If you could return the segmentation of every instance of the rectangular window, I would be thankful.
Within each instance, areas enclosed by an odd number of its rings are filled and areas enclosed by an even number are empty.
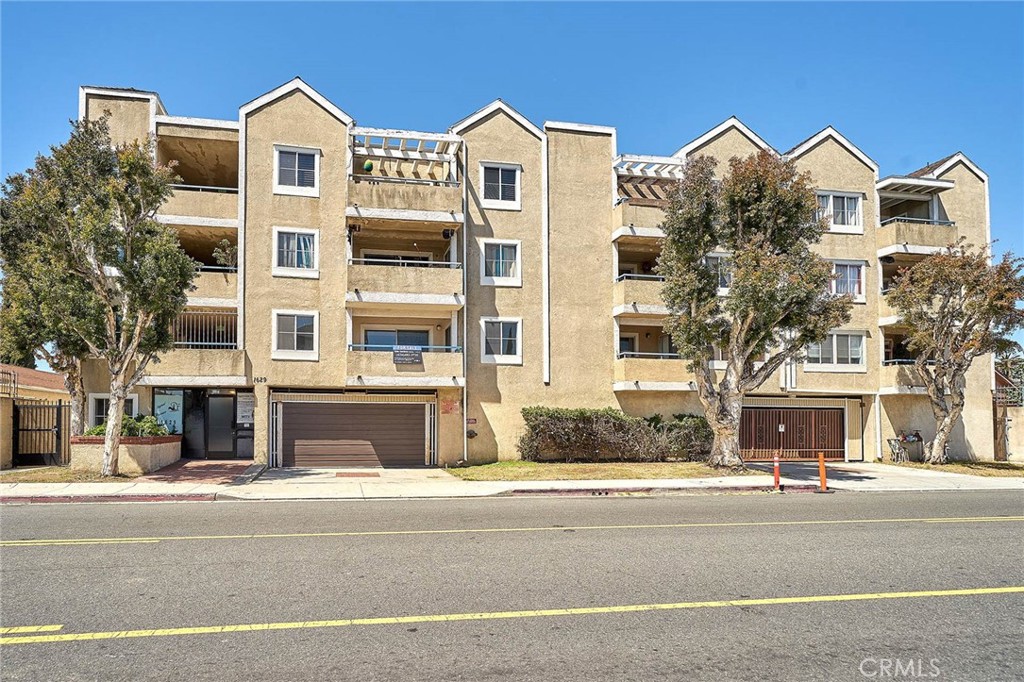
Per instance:
[[[830,231],[844,233],[863,233],[861,209],[861,197],[857,194],[835,193],[820,193],[818,197],[818,210],[815,217],[827,219],[830,227]]]
[[[637,346],[638,336],[634,334],[629,335],[623,335],[619,337],[619,355],[635,354],[637,351]]]
[[[317,254],[319,237],[319,232],[315,230],[277,228],[273,229],[275,237],[275,248],[272,274],[276,276],[287,276],[313,278],[318,278],[318,258]]]
[[[725,256],[706,256],[705,263],[717,278],[717,286],[720,293],[726,292],[730,288],[732,277],[729,258]]]
[[[292,359],[313,360],[318,359],[318,316],[315,312],[297,311],[274,311],[274,343],[272,357],[276,359]]]
[[[863,275],[863,264],[841,263],[833,263],[833,270],[836,277],[831,284],[832,292],[838,295],[850,295],[856,300],[864,300]]]
[[[510,210],[519,210],[521,206],[520,186],[521,168],[518,164],[511,164],[491,162],[481,162],[481,179],[480,183],[483,189],[481,204],[485,208],[490,208]]]
[[[320,150],[316,149],[274,145],[274,192],[280,194],[288,194],[317,197],[319,193]]]
[[[862,334],[832,333],[821,344],[811,344],[807,345],[805,363],[809,365],[841,367],[863,366],[864,362],[863,351],[863,344],[864,338]]]
[[[521,319],[495,318],[482,318],[481,323],[481,361],[485,363],[498,364],[522,364],[522,341],[521,336],[522,326]]]
[[[110,400],[107,394],[94,394],[90,396],[90,402],[89,406],[90,410],[89,420],[90,426],[96,426],[103,425],[106,421],[107,415],[110,405]],[[125,399],[124,410],[124,415],[134,417],[138,415],[138,395],[132,394]]]
[[[521,240],[504,240],[480,239],[481,267],[480,284],[486,286],[522,286],[522,280],[520,260]]]

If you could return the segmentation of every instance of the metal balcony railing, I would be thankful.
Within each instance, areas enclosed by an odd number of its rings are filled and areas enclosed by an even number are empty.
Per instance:
[[[915,218],[902,216],[898,216],[885,219],[880,222],[881,226],[897,222],[917,224],[924,224],[942,226],[951,226],[955,225],[955,221],[941,220],[936,220],[928,218]]]
[[[169,186],[175,190],[180,190],[204,192],[223,193],[238,193],[238,188],[214,186],[195,185],[185,184],[173,184]]]
[[[664,277],[659,275],[651,274],[623,273],[616,277],[615,281],[618,282],[629,280],[644,281],[665,281]]]
[[[442,268],[460,269],[463,265],[456,261],[414,260],[399,259],[402,257],[397,257],[393,259],[389,258],[350,258],[348,262],[351,265],[369,265],[403,267]]]
[[[351,351],[388,352],[393,352],[396,347],[407,348],[410,346],[373,344],[350,344],[347,349]],[[418,348],[423,352],[446,353],[459,353],[463,350],[461,346],[413,346]]]
[[[212,265],[200,264],[199,269],[200,272],[214,272],[233,273],[238,271],[237,266]]]
[[[235,349],[237,345],[237,310],[219,312],[209,311],[183,311],[174,323],[174,344],[176,348],[187,349]]]
[[[616,359],[680,359],[679,353],[654,353],[646,352],[624,351],[619,351],[616,355]]]
[[[373,175],[364,173],[354,173],[349,176],[355,182],[365,182],[369,184],[392,183],[399,184],[444,187],[459,187],[461,182],[457,181],[423,178]]]

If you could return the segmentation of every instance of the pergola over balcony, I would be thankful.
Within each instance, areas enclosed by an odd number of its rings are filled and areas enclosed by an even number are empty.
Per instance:
[[[350,136],[351,177],[356,181],[393,182],[442,186],[459,186],[459,156],[463,142],[461,137],[453,134],[361,127],[354,127]]]
[[[889,176],[877,182],[876,187],[879,198],[880,217],[882,225],[892,222],[939,224],[953,224],[945,218],[938,198],[941,193],[954,187],[953,181],[904,176]]]
[[[620,200],[625,200],[636,206],[654,206],[664,208],[668,204],[670,195],[683,175],[684,160],[673,157],[630,155],[621,155],[614,160],[614,167],[618,182],[618,195]]]

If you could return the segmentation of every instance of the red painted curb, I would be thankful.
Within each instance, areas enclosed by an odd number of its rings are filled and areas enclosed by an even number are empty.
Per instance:
[[[0,498],[0,504],[14,504],[23,503],[34,504],[57,503],[61,504],[83,502],[89,503],[104,502],[163,502],[186,501],[216,501],[216,493],[206,494],[150,495],[98,495],[76,496],[44,496],[4,497]]]

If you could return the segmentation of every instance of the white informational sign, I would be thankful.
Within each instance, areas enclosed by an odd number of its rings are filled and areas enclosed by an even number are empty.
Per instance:
[[[255,402],[255,395],[252,393],[238,393],[236,396],[236,424],[250,424],[254,423]]]

